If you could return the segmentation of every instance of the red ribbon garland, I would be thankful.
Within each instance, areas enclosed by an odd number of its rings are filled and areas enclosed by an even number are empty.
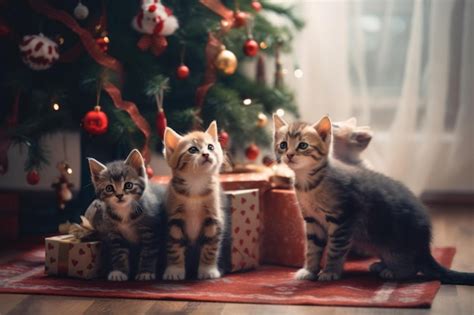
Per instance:
[[[65,25],[78,35],[85,49],[96,62],[105,67],[116,72],[121,83],[123,83],[124,77],[124,73],[123,68],[119,61],[111,56],[106,54],[101,51],[95,40],[88,30],[81,27],[73,17],[64,11],[56,9],[50,5],[44,0],[29,0],[30,6],[39,13],[44,15],[51,19],[59,21]],[[120,90],[110,82],[103,85],[103,89],[109,94],[117,108],[127,111],[136,125],[145,136],[145,143],[142,152],[144,159],[148,163],[150,159],[149,147],[150,135],[150,127],[148,123],[143,117],[134,103],[129,101],[124,101],[121,96]]]

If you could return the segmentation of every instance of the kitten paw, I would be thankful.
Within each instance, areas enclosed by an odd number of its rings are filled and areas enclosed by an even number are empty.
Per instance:
[[[220,278],[221,276],[221,274],[217,267],[213,266],[207,266],[203,267],[199,267],[198,274],[198,279],[202,280],[207,279],[213,279]]]
[[[369,271],[377,274],[381,272],[388,267],[382,262],[376,262],[372,264],[371,264],[369,268]]]
[[[379,273],[379,275],[382,279],[389,280],[393,280],[395,277],[393,273],[390,269],[386,268]]]
[[[297,280],[316,280],[317,278],[316,273],[314,273],[304,268],[301,268],[295,273],[294,278]]]
[[[149,272],[142,272],[138,274],[137,274],[135,278],[135,280],[140,281],[146,281],[155,280],[155,273]]]
[[[127,275],[121,271],[117,270],[113,270],[115,271],[111,271],[108,275],[108,280],[111,281],[127,281],[128,279],[128,275]]]
[[[331,281],[338,280],[341,278],[341,274],[337,272],[328,272],[322,271],[318,276],[318,281]]]
[[[184,267],[170,266],[168,266],[165,271],[163,275],[163,280],[184,280],[185,278],[185,271]]]

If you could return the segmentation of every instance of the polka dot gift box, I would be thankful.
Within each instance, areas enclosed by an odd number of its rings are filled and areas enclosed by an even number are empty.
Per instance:
[[[100,254],[101,246],[99,241],[82,242],[74,237],[73,235],[60,235],[62,236],[57,236],[45,238],[45,249],[46,253],[45,258],[45,272],[49,275],[67,276],[76,278],[91,279],[98,277],[99,275],[101,252]]]

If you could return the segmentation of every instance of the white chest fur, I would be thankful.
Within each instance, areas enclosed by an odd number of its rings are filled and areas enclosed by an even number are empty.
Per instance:
[[[117,223],[117,227],[119,231],[122,236],[123,237],[130,242],[135,244],[139,242],[139,238],[138,235],[133,227],[131,222],[130,221],[130,214],[132,210],[132,209],[131,205],[125,205],[123,206],[116,206],[114,209],[115,213],[121,217],[119,218],[123,218],[121,222]]]
[[[189,239],[193,242],[197,239],[201,231],[204,216],[204,212],[203,201],[199,198],[191,198],[186,201],[185,206],[185,227],[186,233]]]

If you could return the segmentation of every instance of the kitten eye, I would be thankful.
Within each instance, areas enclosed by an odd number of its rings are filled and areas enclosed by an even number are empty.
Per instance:
[[[282,142],[281,142],[279,146],[281,148],[279,149],[286,150],[287,148],[287,143],[288,142],[284,141]]]
[[[211,144],[208,145],[208,150],[213,151],[214,150],[214,146]]]
[[[112,185],[108,185],[105,187],[105,191],[110,193],[111,192],[115,191],[114,190],[114,187]]]
[[[193,146],[194,147],[190,147],[188,150],[189,153],[194,154],[199,152],[199,149],[197,147]]]
[[[303,150],[307,149],[309,145],[307,145],[309,144],[305,142],[301,142],[300,144],[299,142],[298,149]]]
[[[126,182],[124,185],[124,189],[132,189],[133,187],[133,183],[129,182]]]

